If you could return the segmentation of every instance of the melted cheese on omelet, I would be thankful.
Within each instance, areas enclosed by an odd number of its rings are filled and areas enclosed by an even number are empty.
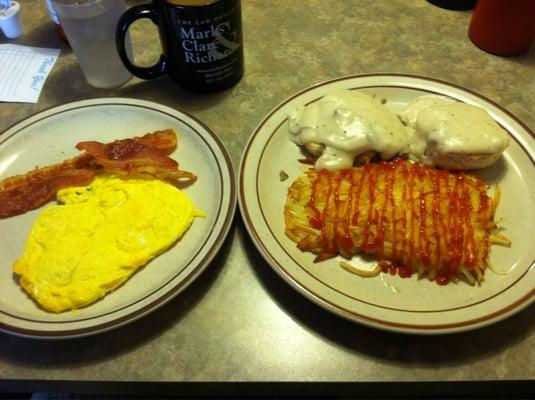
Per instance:
[[[171,184],[159,180],[125,179],[110,176],[99,176],[88,186],[64,189],[58,192],[58,199],[62,204],[50,206],[44,209],[35,222],[28,237],[23,254],[13,265],[14,272],[20,276],[20,284],[44,309],[54,312],[61,312],[86,306],[98,300],[127,280],[135,271],[157,255],[165,251],[180,238],[193,222],[194,217],[204,215],[195,209],[190,199],[181,191]]]

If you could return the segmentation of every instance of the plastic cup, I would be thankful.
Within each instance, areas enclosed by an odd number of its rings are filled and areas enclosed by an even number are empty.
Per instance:
[[[9,8],[0,10],[0,29],[4,34],[7,38],[12,39],[19,37],[23,33],[22,28],[20,17],[20,6],[16,1],[11,1],[11,4]]]
[[[115,34],[117,23],[126,8],[124,0],[52,0],[62,27],[87,81],[91,85],[98,88],[111,88],[120,86],[131,78],[131,74],[124,66],[118,55],[115,43]],[[131,47],[130,40],[128,37],[128,50],[131,58]]]

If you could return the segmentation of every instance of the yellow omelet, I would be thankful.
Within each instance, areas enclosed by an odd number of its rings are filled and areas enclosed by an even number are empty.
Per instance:
[[[174,244],[191,225],[195,217],[205,215],[195,209],[190,199],[181,191],[170,183],[149,179],[122,179],[111,176],[99,176],[88,186],[63,189],[57,195],[60,204],[46,207],[38,217],[31,230],[22,256],[14,263],[13,271],[20,276],[20,284],[45,310],[58,313],[83,307],[95,302],[122,284],[139,268]]]

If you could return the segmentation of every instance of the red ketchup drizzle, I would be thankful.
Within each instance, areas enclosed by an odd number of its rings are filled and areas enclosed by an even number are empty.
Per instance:
[[[405,184],[403,185],[402,192],[401,202],[402,207],[407,207],[408,203],[408,186],[407,182],[408,178],[408,172],[406,167],[406,163],[401,163],[401,174],[402,180]],[[400,250],[403,258],[403,252],[406,248],[407,236],[407,213],[402,208],[402,214],[400,219],[401,223],[401,239]],[[393,247],[397,249],[397,246]]]
[[[478,188],[480,191],[480,202],[478,210],[478,220],[485,220],[490,219],[486,216],[490,211],[490,201],[489,196],[485,193],[484,189],[486,189],[484,182],[478,182]],[[485,235],[484,242],[483,255],[485,259],[488,255],[489,249],[489,235]],[[485,226],[484,229],[488,229]]]
[[[473,266],[477,263],[477,258],[475,253],[476,249],[476,245],[475,240],[474,231],[471,223],[466,223],[466,249],[469,251],[465,260],[465,265],[469,266]],[[461,219],[464,221],[470,221],[470,217],[472,213],[473,209],[470,193],[466,184],[463,188],[462,202],[463,202]]]
[[[391,215],[392,231],[393,259],[397,259],[395,249],[396,234],[395,233],[395,210],[396,208],[394,203],[393,188],[394,183],[395,179],[395,163],[383,163],[386,168],[385,175],[385,200],[382,212],[380,224],[381,224],[381,247],[384,249],[386,226],[385,228],[387,218],[388,206],[390,203],[391,207]]]
[[[440,201],[441,193],[441,176],[444,174],[440,172],[436,172],[431,174],[432,186],[433,191],[432,206],[433,235],[435,240],[435,252],[434,256],[433,264],[439,268],[440,268],[441,264],[441,231],[443,231],[441,223]]]
[[[312,214],[310,225],[322,232],[325,253],[336,254],[340,248],[350,253],[356,246],[351,236],[351,225],[358,226],[361,216],[366,217],[362,223],[362,242],[356,245],[363,250],[373,252],[379,256],[379,264],[384,272],[402,277],[411,277],[416,261],[427,267],[434,266],[436,273],[436,284],[445,285],[457,274],[460,265],[473,266],[477,263],[476,240],[470,218],[474,208],[466,176],[462,173],[454,175],[445,171],[439,171],[417,164],[413,164],[400,160],[372,165],[368,164],[361,168],[344,170],[334,173],[323,170],[315,172],[309,204]],[[484,220],[490,210],[490,200],[484,191],[484,182],[476,181],[479,191],[478,219]],[[385,259],[386,223],[392,224],[392,260]],[[377,205],[379,190],[384,192],[384,202]],[[448,200],[449,205],[447,210],[441,210],[441,201]],[[486,236],[484,252],[487,254],[489,244]],[[400,194],[396,204],[394,187]],[[443,253],[441,243],[446,245]],[[446,211],[447,216],[442,216],[442,211]],[[414,196],[415,187],[419,194]],[[347,184],[347,194],[344,188]],[[332,227],[328,222],[333,221]]]
[[[355,246],[355,245],[352,239],[350,231],[351,225],[351,216],[353,208],[353,198],[354,176],[354,171],[350,169],[346,170],[346,175],[349,179],[348,196],[345,215],[344,217],[345,227],[341,243],[342,246],[349,254]]]
[[[339,222],[340,200],[340,191],[341,181],[343,177],[343,172],[337,172],[334,178],[335,182],[334,187],[334,209],[333,222],[334,220],[333,227],[333,243],[338,245],[340,236],[338,230]]]
[[[375,247],[379,249],[381,259],[385,258],[384,257],[385,227],[385,216],[387,209],[388,200],[389,192],[389,182],[387,178],[387,172],[386,163],[379,163],[379,175],[383,178],[384,182],[384,201],[379,213],[379,215],[376,230],[376,235],[374,243]]]
[[[320,188],[320,183],[323,170],[317,173],[312,185],[312,191],[309,206],[313,213],[313,215],[310,219],[309,222],[312,227],[316,229],[322,229],[322,222],[321,213],[318,209],[316,203],[316,199],[319,186]]]
[[[412,274],[412,270],[411,268],[400,263],[393,263],[387,260],[381,260],[379,263],[383,273],[388,273],[391,275],[396,275],[396,274],[402,278],[409,278]]]
[[[439,285],[444,286],[442,285],[446,285],[449,283],[450,279],[448,275],[439,275],[435,280],[435,282]]]
[[[354,246],[354,244],[350,235],[350,216],[352,196],[351,186],[352,180],[352,172],[350,169],[346,169],[339,172],[336,179],[336,183],[334,192],[335,216],[335,221],[333,229],[334,239],[336,247],[340,248],[340,247],[349,253]],[[344,180],[350,180],[350,185],[348,190],[345,213],[342,213],[340,207],[344,202],[340,197],[341,185]]]
[[[416,166],[412,164],[408,167],[410,168],[407,181],[406,180],[405,184],[408,188],[408,194],[409,206],[406,208],[410,209],[411,217],[409,233],[409,241],[408,258],[406,262],[406,265],[412,266],[413,264],[412,260],[414,252],[414,237],[415,217],[416,213],[414,211],[414,176],[413,171]]]
[[[356,190],[354,204],[356,205],[354,213],[352,217],[352,224],[356,226],[358,226],[359,217],[360,215],[360,211],[359,204],[363,190],[365,181],[366,179],[366,175],[364,172],[358,174],[360,178]],[[361,171],[366,171],[366,168],[370,168],[366,164],[362,169]],[[354,173],[358,173],[355,170]]]
[[[368,180],[368,187],[367,187],[369,199],[368,200],[369,205],[368,209],[367,218],[364,229],[363,234],[363,240],[360,246],[362,250],[371,250],[375,249],[377,245],[375,240],[370,242],[372,224],[375,224],[377,219],[374,215],[374,206],[376,197],[375,194],[375,189],[377,181],[377,168],[373,168],[365,168],[364,172],[367,176]]]
[[[329,175],[327,171],[322,171],[326,178],[327,182],[327,188],[328,188],[325,200],[325,205],[321,215],[322,227],[323,243],[325,243],[325,252],[329,254],[335,254],[337,253],[335,238],[335,234],[329,235],[328,229],[329,227],[327,223],[328,219],[328,215],[331,210],[330,205],[331,196],[333,192],[332,176]],[[332,241],[328,239],[332,237]],[[333,224],[333,230],[335,227]]]
[[[454,270],[456,272],[463,258],[464,238],[464,231],[461,218],[462,210],[461,212],[462,206],[461,199],[459,195],[459,192],[464,181],[464,177],[461,175],[455,176],[453,191],[447,191],[447,193],[450,202],[449,211],[448,229],[451,233],[448,243],[449,257],[449,261],[446,266],[451,274]]]
[[[378,188],[378,178],[383,177],[384,173],[383,163],[375,164],[375,168],[371,170],[368,189],[369,193],[369,201],[368,216],[364,233],[364,239],[361,248],[365,250],[379,250],[381,260],[383,256],[384,232],[384,227],[382,222],[384,214],[384,203],[380,211],[376,211],[375,205],[376,201],[376,191]],[[372,229],[373,226],[376,229]]]
[[[419,219],[418,252],[421,261],[423,265],[428,266],[430,265],[430,245],[429,241],[427,237],[426,230],[427,209],[425,188],[424,184],[424,180],[426,175],[426,170],[422,167],[418,166],[417,170],[418,178],[418,183],[420,186],[420,192],[418,201],[419,213],[418,217]]]

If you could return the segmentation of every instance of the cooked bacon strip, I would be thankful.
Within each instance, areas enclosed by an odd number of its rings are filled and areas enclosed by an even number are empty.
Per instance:
[[[166,129],[146,134],[140,137],[134,137],[133,140],[144,145],[161,151],[164,155],[168,155],[172,153],[175,149],[177,145],[177,136],[173,129]]]
[[[54,199],[58,190],[68,187],[89,184],[98,172],[111,172],[127,176],[134,175],[148,175],[161,179],[176,181],[194,181],[197,177],[189,172],[178,170],[178,163],[167,156],[176,148],[177,141],[176,134],[172,129],[168,129],[149,133],[140,137],[116,141],[108,144],[104,144],[97,142],[81,142],[76,147],[82,149],[87,146],[87,152],[58,164],[38,168],[23,175],[19,175],[0,181],[0,219],[21,214],[41,206]]]
[[[87,167],[93,158],[88,154],[82,154],[80,156],[67,160],[62,163],[36,169],[26,174],[14,176],[6,179],[0,182],[0,218],[4,218],[24,213],[28,211],[39,207],[54,199],[57,191],[63,188],[71,186],[84,185],[90,183],[95,175],[95,171]]]
[[[94,163],[102,166],[105,171],[114,173],[125,176],[144,175],[149,175],[159,179],[179,181],[182,180],[195,180],[196,176],[190,172],[178,170],[178,163],[174,160],[166,156],[159,150],[144,145],[132,139],[123,139],[107,144],[94,141],[81,142],[76,145],[76,149],[84,150],[94,157]]]

